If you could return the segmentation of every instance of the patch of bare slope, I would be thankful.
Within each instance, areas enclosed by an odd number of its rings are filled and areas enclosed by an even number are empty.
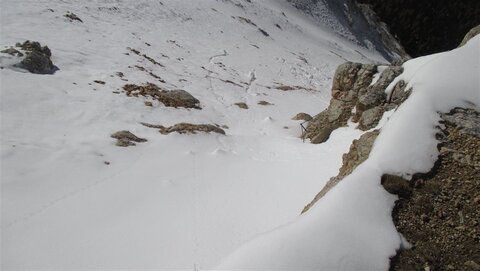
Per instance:
[[[439,142],[438,147],[440,154],[435,166],[429,173],[416,175],[409,183],[410,195],[406,197],[401,197],[396,203],[393,213],[394,222],[397,228],[412,245],[411,249],[401,250],[391,262],[391,270],[480,270],[480,211],[478,207],[480,203],[480,114],[474,111],[457,108],[446,114],[441,115],[444,126],[437,135]]]

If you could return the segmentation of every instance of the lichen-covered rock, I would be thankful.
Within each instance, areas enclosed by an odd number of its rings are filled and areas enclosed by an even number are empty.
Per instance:
[[[111,137],[117,139],[116,145],[122,147],[134,146],[137,145],[133,142],[146,142],[147,140],[148,139],[138,137],[129,131],[127,130],[121,130],[123,131],[119,131],[112,134]]]
[[[362,113],[359,121],[359,125],[358,128],[362,130],[368,130],[375,127],[383,116],[383,115],[385,111],[384,107],[380,106],[379,106],[372,108],[368,109]]]
[[[160,127],[160,133],[164,134],[168,134],[174,132],[176,132],[182,134],[195,134],[198,132],[203,132],[208,133],[212,132],[225,135],[225,131],[219,127],[211,124],[199,124],[183,123],[179,123],[169,127]]]
[[[49,57],[44,54],[40,53],[36,51],[31,51],[33,52],[27,53],[26,57],[22,60],[18,66],[27,69],[29,72],[37,74],[52,74],[55,72],[56,68],[53,64]]]
[[[402,80],[400,80],[393,88],[391,93],[389,99],[388,103],[396,105],[399,105],[405,101],[409,96],[411,92],[411,89],[407,90],[405,90],[406,86],[406,83]]]
[[[123,88],[128,96],[133,96],[138,97],[139,95],[144,96],[149,96],[159,101],[168,107],[181,107],[188,108],[201,109],[199,105],[200,101],[184,90],[178,89],[169,91],[161,89],[160,87],[152,83],[148,83],[144,85],[126,84]]]
[[[327,140],[333,130],[346,125],[348,121],[352,116],[352,111],[358,102],[358,96],[359,92],[363,92],[370,84],[377,69],[376,65],[347,62],[338,67],[333,80],[332,93],[332,97],[328,108],[313,118],[307,127],[305,132],[301,137],[308,138],[313,144],[321,143]]]
[[[303,138],[309,138],[311,143],[318,144],[327,141],[332,131],[347,124],[350,118],[354,123],[359,123],[358,128],[365,131],[374,128],[382,117],[384,112],[392,109],[396,107],[408,97],[409,92],[404,92],[405,84],[402,80],[396,85],[390,97],[386,94],[385,90],[394,79],[403,72],[403,68],[399,66],[389,66],[381,73],[378,80],[372,84],[373,76],[379,70],[377,66],[370,64],[363,64],[347,62],[338,67],[334,77],[332,89],[332,96],[328,108],[313,118],[302,135]]]
[[[186,91],[181,89],[175,89],[177,90],[165,91],[160,93],[159,99],[165,106],[191,108],[200,109],[199,105],[200,101]]]
[[[51,59],[51,53],[50,49],[46,46],[41,46],[39,42],[31,41],[26,40],[23,44],[18,42],[15,46],[20,49],[18,49],[11,47],[1,51],[3,53],[18,57],[18,62],[12,66],[28,70],[29,72],[39,74],[53,74],[58,68],[52,63]]]

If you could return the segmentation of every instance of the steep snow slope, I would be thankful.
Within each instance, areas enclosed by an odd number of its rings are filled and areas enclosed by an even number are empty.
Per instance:
[[[391,217],[392,208],[397,197],[384,190],[379,181],[384,173],[410,178],[415,173],[430,171],[438,157],[437,141],[435,136],[439,119],[439,112],[447,112],[456,107],[466,107],[480,110],[480,36],[476,36],[464,46],[451,51],[410,60],[403,65],[405,71],[391,83],[385,92],[389,93],[400,79],[409,83],[405,89],[413,88],[412,94],[390,117],[384,124],[368,158],[313,206],[314,207],[293,222],[261,236],[245,244],[223,261],[218,269],[238,270],[389,270],[389,257],[395,256],[397,248],[409,246],[396,230]]]
[[[380,21],[371,9],[365,5],[358,5],[355,1],[349,0],[287,0],[294,6],[310,16],[321,25],[325,25],[333,29],[342,36],[352,41],[365,47],[374,49],[381,53],[386,59],[391,60],[406,59],[410,58],[403,48],[398,42],[390,33],[388,27]]]
[[[0,53],[1,74],[1,264],[4,269],[178,269],[209,268],[234,249],[254,236],[295,219],[302,208],[337,170],[343,153],[359,132],[348,128],[337,131],[328,143],[316,146],[302,143],[299,123],[289,119],[301,110],[311,114],[321,111],[328,101],[331,76],[336,66],[346,60],[368,62],[384,61],[378,54],[359,47],[344,39],[327,26],[319,26],[282,1],[116,1],[5,1],[1,3],[1,48],[34,39],[51,48],[53,62],[61,69],[53,75],[35,75],[10,66],[11,57]],[[168,89],[183,88],[200,100],[203,110],[174,109],[153,101],[153,107],[144,106],[145,97],[128,97],[123,93],[116,94],[125,83],[139,83],[152,82]],[[156,130],[141,126],[140,122],[168,125],[182,122],[227,124],[226,136],[211,134],[183,135],[176,134],[162,135]],[[127,149],[116,147],[109,134],[126,128],[149,141]],[[289,92],[272,88],[280,84],[303,87]],[[67,11],[77,14],[84,22],[70,21],[64,17]],[[132,48],[156,60],[162,67],[126,48]],[[250,108],[246,111],[235,106],[235,102],[246,102]],[[270,102],[270,106],[256,105],[261,99]],[[128,82],[115,75],[121,71]],[[165,84],[152,76],[149,72],[161,77]],[[104,80],[106,85],[96,84],[93,80]]]

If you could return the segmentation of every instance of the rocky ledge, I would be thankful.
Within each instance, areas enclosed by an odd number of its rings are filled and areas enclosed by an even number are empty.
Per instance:
[[[441,119],[437,135],[439,156],[433,168],[427,173],[415,174],[410,181],[394,175],[385,174],[379,181],[386,191],[398,196],[392,215],[393,221],[398,230],[412,246],[408,249],[401,248],[391,260],[390,270],[463,270],[480,271],[480,211],[478,207],[480,203],[480,113],[472,109],[456,108],[448,113],[439,113]],[[353,63],[342,64],[336,71],[332,89],[332,96],[329,107],[310,121],[303,136],[310,139],[312,143],[321,143],[327,140],[333,130],[346,125],[350,121],[358,124],[357,128],[366,131],[359,139],[353,141],[349,151],[343,155],[343,164],[337,176],[331,178],[324,187],[302,211],[304,213],[368,158],[375,141],[381,131],[374,129],[385,112],[394,109],[407,99],[411,91],[403,81],[399,81],[387,95],[385,90],[402,71],[402,67],[398,66],[379,67],[374,65]],[[465,38],[472,38],[473,33]]]

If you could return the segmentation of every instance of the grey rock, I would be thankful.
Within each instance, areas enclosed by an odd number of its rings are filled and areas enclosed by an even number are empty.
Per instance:
[[[464,45],[471,39],[480,33],[480,25],[477,26],[473,28],[467,33],[462,41],[458,47],[460,47]]]
[[[348,121],[349,117],[351,116],[352,106],[350,103],[346,103],[340,100],[335,99],[331,99],[330,104],[327,110],[328,110],[328,120],[329,122],[333,122],[337,121],[342,123]]]
[[[27,69],[29,72],[37,74],[52,74],[58,69],[53,64],[49,57],[43,54],[36,51],[31,51],[33,52],[27,53],[26,57],[22,60],[18,66],[22,68]]]
[[[351,101],[355,96],[353,92],[349,92],[353,89],[357,76],[357,72],[361,69],[362,65],[363,64],[357,63],[348,62],[340,65],[337,69],[334,76],[332,88],[332,97],[339,100],[347,101]]]
[[[469,134],[480,138],[480,113],[472,109],[455,108],[451,112],[442,114],[441,115],[442,120],[458,127],[459,132]]]
[[[378,106],[384,103],[386,100],[387,95],[386,95],[385,91],[378,88],[372,88],[368,91],[362,95],[358,97],[358,101],[357,108],[362,111],[365,110]]]
[[[402,80],[400,80],[393,88],[389,98],[389,103],[392,103],[396,105],[400,105],[402,103],[408,98],[411,93],[411,89],[407,90],[405,90],[406,86],[406,83]]]
[[[137,145],[133,142],[145,142],[148,140],[143,138],[138,137],[129,131],[125,130],[121,131],[115,132],[115,133],[111,135],[111,137],[117,139],[116,146],[125,147],[132,146]]]
[[[381,119],[382,118],[385,111],[383,107],[382,106],[378,106],[367,110],[363,112],[359,121],[359,129],[363,130],[363,131],[371,129],[375,127]]]
[[[313,144],[317,144],[322,143],[328,140],[330,136],[331,133],[338,127],[328,124],[327,124],[323,126],[313,135],[315,136],[311,137],[310,137],[312,145]]]
[[[161,89],[160,87],[152,83],[147,83],[144,85],[127,84],[123,86],[123,88],[127,96],[131,96],[138,97],[139,95],[144,96],[150,96],[164,104],[165,106],[178,108],[179,107],[201,109],[199,105],[200,101],[191,95],[191,94],[184,90],[178,89],[169,91]]]
[[[354,122],[359,122],[359,128],[363,130],[367,130],[376,126],[386,110],[390,110],[395,108],[408,97],[409,93],[404,91],[405,87],[405,83],[401,80],[395,87],[389,102],[385,90],[397,76],[403,72],[403,68],[399,66],[388,66],[382,73],[377,81],[372,85],[373,76],[378,70],[376,65],[347,62],[338,67],[333,80],[332,95],[328,108],[313,118],[309,123],[302,137],[310,139],[311,143],[318,144],[327,140],[333,130],[346,125],[350,119]],[[396,103],[394,105],[390,104],[391,100]],[[352,112],[354,108],[356,109],[354,115]]]
[[[312,143],[316,144],[321,143],[327,140],[333,130],[346,125],[352,115],[352,111],[358,102],[358,93],[366,89],[370,84],[377,69],[376,65],[347,62],[339,66],[335,73],[332,89],[332,96],[329,107],[320,114],[316,116],[310,121],[305,133],[303,134],[304,138],[309,138]]]
[[[181,89],[178,89],[174,90],[161,92],[159,99],[160,99],[162,103],[166,106],[177,107],[194,108],[199,109],[200,107],[199,108],[200,101],[186,91]]]
[[[39,42],[31,41],[26,40],[23,44],[17,43],[16,46],[26,51],[26,55],[24,59],[18,64],[16,66],[23,68],[27,70],[32,73],[39,74],[53,74],[58,68],[52,62],[50,58],[51,57],[51,53],[50,49],[46,46],[41,46]]]

